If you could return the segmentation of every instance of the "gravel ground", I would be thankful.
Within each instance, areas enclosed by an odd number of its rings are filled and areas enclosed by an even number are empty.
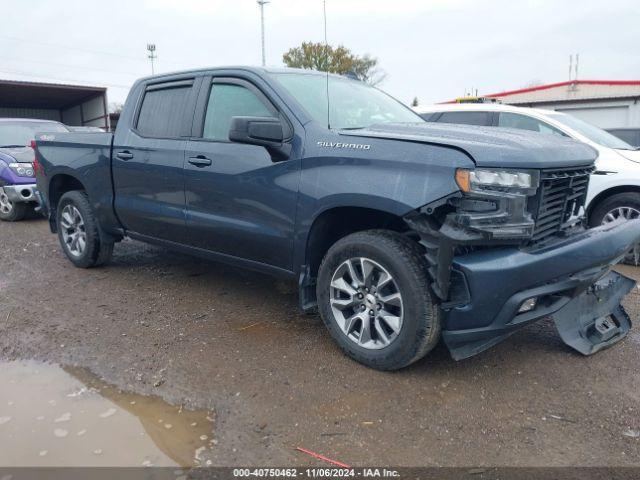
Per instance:
[[[198,260],[128,240],[116,246],[113,262],[103,269],[79,270],[68,262],[42,219],[0,225],[0,358],[34,359],[89,368],[108,382],[132,392],[159,395],[171,403],[215,410],[215,465],[300,465],[316,463],[293,448],[301,446],[352,465],[433,466],[640,466],[640,439],[629,436],[640,429],[640,335],[637,328],[617,346],[586,359],[563,345],[549,321],[526,328],[493,349],[463,362],[453,362],[442,345],[419,363],[396,373],[375,372],[346,359],[330,339],[318,316],[299,314],[295,286],[260,275]],[[633,319],[638,316],[638,294],[628,300]],[[624,267],[625,273],[639,279],[638,269]]]

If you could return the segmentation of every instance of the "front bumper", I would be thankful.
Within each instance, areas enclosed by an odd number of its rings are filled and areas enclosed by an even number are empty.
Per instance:
[[[523,326],[548,316],[553,317],[565,342],[585,354],[589,354],[624,337],[630,326],[629,320],[619,303],[636,283],[609,270],[640,240],[640,219],[596,228],[570,237],[557,244],[529,252],[510,247],[482,250],[453,258],[452,278],[457,278],[458,289],[464,290],[462,296],[468,298],[464,304],[444,308],[443,338],[454,358],[458,360],[472,356],[496,344]],[[536,308],[519,314],[523,302],[531,298],[537,298]]]
[[[38,197],[36,193],[37,192],[35,184],[22,184],[18,185],[6,185],[0,188],[2,188],[10,201],[14,203],[27,202],[38,202]]]

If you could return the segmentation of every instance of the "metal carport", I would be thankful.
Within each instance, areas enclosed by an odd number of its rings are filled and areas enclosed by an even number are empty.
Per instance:
[[[109,130],[109,118],[107,108],[107,88],[100,87],[31,82],[8,80],[0,80],[0,117],[21,118],[31,118],[57,120],[72,126],[95,126]]]

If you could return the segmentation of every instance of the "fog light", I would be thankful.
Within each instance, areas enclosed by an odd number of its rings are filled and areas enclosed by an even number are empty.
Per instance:
[[[522,313],[527,312],[533,310],[536,306],[537,302],[537,298],[533,297],[526,300],[522,303],[518,311],[518,313]]]

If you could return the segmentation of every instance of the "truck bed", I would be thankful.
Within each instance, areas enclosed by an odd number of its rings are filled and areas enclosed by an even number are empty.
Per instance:
[[[111,153],[113,138],[113,133],[91,132],[78,132],[74,133],[40,134],[36,142],[39,162],[43,170],[36,175],[38,189],[43,200],[56,198],[56,192],[48,189],[53,189],[72,178],[81,178],[99,220],[106,225],[118,225],[113,208],[113,187],[111,179]],[[45,203],[43,207],[46,211],[51,207]]]

